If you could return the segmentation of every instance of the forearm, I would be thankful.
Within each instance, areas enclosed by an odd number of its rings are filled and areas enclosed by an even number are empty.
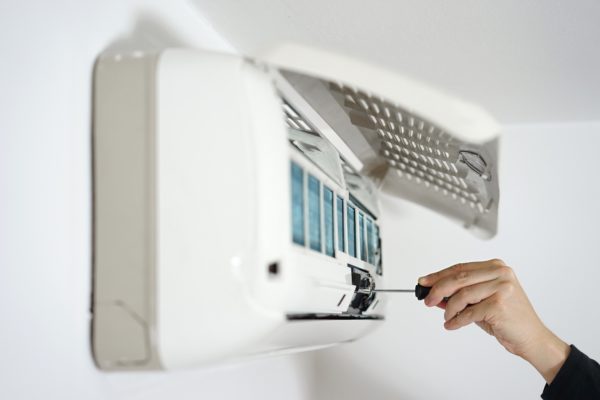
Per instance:
[[[546,327],[540,334],[538,339],[532,345],[530,349],[526,350],[523,354],[519,354],[522,358],[529,362],[543,377],[548,384],[551,384],[567,358],[570,352],[570,346],[559,338]]]

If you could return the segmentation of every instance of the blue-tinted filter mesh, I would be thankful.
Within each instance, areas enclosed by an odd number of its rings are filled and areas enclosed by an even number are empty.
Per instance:
[[[323,195],[324,226],[325,244],[325,254],[330,256],[334,256],[334,206],[333,202],[334,196],[332,190],[324,186]]]
[[[301,167],[293,163],[291,164],[292,208],[292,234],[293,242],[300,245],[305,245],[304,222],[304,173]]]
[[[356,227],[355,220],[355,210],[353,206],[348,206],[347,211],[347,219],[348,241],[348,254],[351,256],[356,257],[356,238],[355,231]]]
[[[344,227],[345,222],[344,219],[344,199],[338,196],[336,198],[336,209],[337,217],[338,225],[337,223],[338,245],[338,250],[344,253],[345,249],[344,242],[345,242]]]
[[[308,219],[309,241],[309,246],[312,250],[321,251],[321,228],[320,189],[320,183],[317,178],[309,174],[308,177]]]

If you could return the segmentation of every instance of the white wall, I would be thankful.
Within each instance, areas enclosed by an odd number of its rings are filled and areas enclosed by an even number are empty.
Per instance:
[[[94,59],[106,46],[118,39],[131,36],[155,46],[184,44],[227,51],[232,50],[185,1],[91,0],[84,1],[1,1],[0,6],[0,386],[0,399],[178,399],[219,398],[304,399],[310,397],[310,358],[287,357],[257,361],[243,365],[217,369],[165,374],[106,374],[96,370],[91,358],[89,334],[89,316],[91,279],[90,226],[90,138],[91,78]]]
[[[313,356],[273,358],[224,368],[163,374],[106,374],[98,371],[92,363],[89,338],[90,258],[90,116],[91,70],[95,56],[108,44],[133,30],[137,36],[156,44],[181,42],[200,47],[228,50],[232,49],[184,1],[104,1],[3,2],[0,6],[0,282],[0,399],[108,399],[219,398],[312,399]],[[526,126],[507,130],[503,144],[501,234],[491,242],[480,242],[451,223],[413,205],[385,197],[385,260],[390,286],[411,287],[419,275],[458,261],[499,256],[513,265],[544,320],[563,337],[600,359],[599,331],[594,284],[600,277],[595,251],[600,212],[596,172],[596,150],[600,145],[600,125]],[[390,303],[390,317],[384,327],[363,341],[318,353],[318,388],[321,399],[476,399],[537,398],[543,382],[528,365],[503,351],[495,342],[474,327],[451,333],[443,331],[440,311],[427,309],[409,295],[400,295]]]
[[[600,280],[600,263],[597,255],[600,224],[600,181],[598,177],[598,150],[600,146],[600,124],[568,124],[564,125],[527,125],[507,128],[503,135],[501,161],[501,205],[498,236],[489,242],[480,241],[453,224],[417,206],[389,197],[384,198],[384,269],[390,287],[412,288],[417,277],[457,262],[500,257],[513,267],[536,309],[547,325],[566,341],[574,344],[591,356],[600,359],[600,319],[597,307],[597,284]],[[320,399],[357,400],[367,398],[382,400],[457,399],[481,399],[494,400],[539,398],[545,382],[526,362],[508,353],[492,338],[475,326],[451,332],[444,331],[442,310],[427,308],[410,294],[398,294],[390,301],[387,322],[370,337],[353,344],[319,352],[317,373]]]
[[[330,49],[367,60],[476,103],[488,110],[503,123],[546,122],[600,120],[598,101],[600,94],[600,52],[596,51],[600,29],[600,2],[593,0],[578,0],[572,6],[561,0],[530,1],[514,0],[490,1],[464,0],[442,1],[394,0],[370,2],[363,0],[252,0],[236,1],[190,0],[237,49],[245,53],[255,54],[282,43],[293,42]]]

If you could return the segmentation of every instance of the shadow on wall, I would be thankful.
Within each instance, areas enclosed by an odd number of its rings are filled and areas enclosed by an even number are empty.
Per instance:
[[[161,19],[151,13],[143,12],[138,15],[132,30],[128,33],[117,38],[104,49],[102,53],[108,53],[136,51],[158,51],[166,48],[179,47],[193,47],[166,25],[159,20]]]
[[[316,394],[315,400],[348,399],[401,400],[408,400],[407,395],[399,391],[397,387],[392,387],[382,380],[378,380],[368,368],[368,364],[361,364],[339,352],[333,349],[318,351],[317,358],[318,369],[331,371],[329,372],[326,380],[320,380]]]

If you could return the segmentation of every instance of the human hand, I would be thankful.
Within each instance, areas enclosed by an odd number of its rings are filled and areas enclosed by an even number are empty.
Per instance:
[[[419,284],[432,287],[424,303],[429,307],[438,306],[444,309],[445,329],[455,330],[474,322],[489,334],[494,336],[508,351],[523,358],[532,364],[542,375],[548,383],[552,381],[569,354],[570,347],[550,331],[540,320],[519,283],[513,270],[500,260],[495,259],[487,261],[458,264],[419,279]]]

